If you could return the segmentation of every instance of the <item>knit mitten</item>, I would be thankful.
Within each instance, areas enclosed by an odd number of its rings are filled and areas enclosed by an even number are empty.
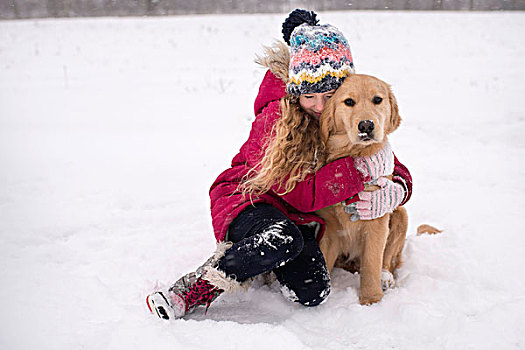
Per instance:
[[[354,157],[354,163],[356,168],[361,174],[365,183],[373,182],[382,176],[387,176],[392,175],[394,168],[394,156],[390,145],[387,141],[384,147],[376,153],[370,156],[362,157]]]
[[[378,218],[383,216],[387,213],[393,212],[404,199],[405,193],[403,186],[384,177],[380,177],[377,181],[376,184],[382,188],[371,192],[360,192],[358,195],[360,200],[345,206],[345,212],[352,214],[351,219],[352,221],[363,220],[369,220]]]

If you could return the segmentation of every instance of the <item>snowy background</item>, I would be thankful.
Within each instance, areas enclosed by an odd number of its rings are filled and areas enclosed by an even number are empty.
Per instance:
[[[273,285],[253,288],[246,293],[220,297],[205,314],[202,309],[187,320],[164,322],[149,314],[144,298],[157,284],[168,284],[204,261],[215,248],[209,212],[208,186],[225,169],[248,135],[253,115],[253,102],[264,71],[253,63],[254,55],[280,36],[280,26],[287,14],[9,21],[0,22],[0,311],[0,349],[243,349],[249,346],[258,349],[516,349],[525,347],[525,289],[524,266],[525,158],[525,13],[422,13],[335,12],[318,14],[322,23],[333,23],[348,36],[358,72],[375,75],[392,84],[405,122],[390,138],[397,156],[412,171],[415,192],[407,207],[411,219],[404,256],[406,262],[398,274],[398,287],[388,292],[380,303],[369,307],[358,305],[358,277],[336,269],[331,296],[322,306],[309,309],[287,302]],[[439,236],[415,236],[415,228],[425,222],[446,230]]]

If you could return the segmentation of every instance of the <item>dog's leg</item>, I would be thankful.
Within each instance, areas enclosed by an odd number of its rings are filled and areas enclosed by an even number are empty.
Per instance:
[[[364,234],[364,242],[363,251],[361,255],[360,284],[360,304],[365,305],[375,303],[381,300],[383,296],[381,281],[381,276],[383,256],[388,234],[389,215],[385,215],[384,217],[370,221],[362,228],[366,230]]]
[[[320,244],[320,248],[324,256],[327,268],[330,274],[332,270],[339,255],[340,249],[340,243],[339,238],[334,235],[327,229],[327,231],[321,240]]]
[[[341,252],[341,243],[340,238],[338,234],[341,230],[341,226],[336,215],[336,208],[332,206],[317,211],[317,214],[321,216],[325,221],[326,227],[324,235],[320,242],[320,248],[323,254],[329,273],[331,273],[336,261],[339,256]]]
[[[389,233],[383,257],[383,269],[393,273],[395,269],[399,268],[402,263],[402,251],[404,247],[408,225],[408,217],[406,209],[403,207],[398,207],[390,216],[389,229]]]

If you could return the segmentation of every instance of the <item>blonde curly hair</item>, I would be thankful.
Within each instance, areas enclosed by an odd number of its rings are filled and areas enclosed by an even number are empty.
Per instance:
[[[315,172],[324,164],[325,154],[325,147],[320,137],[319,128],[319,120],[306,113],[300,106],[297,97],[287,96],[281,99],[280,104],[281,116],[273,127],[271,135],[267,142],[264,156],[247,174],[241,184],[242,193],[251,197],[267,192],[277,184],[281,195],[287,194],[295,188],[296,183],[305,179],[307,175]]]

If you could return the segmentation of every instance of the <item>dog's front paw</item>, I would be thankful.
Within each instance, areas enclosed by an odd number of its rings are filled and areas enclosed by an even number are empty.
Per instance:
[[[395,287],[395,280],[393,275],[390,271],[386,270],[382,270],[381,275],[381,286],[383,291],[385,291],[387,290]]]
[[[360,298],[360,304],[363,305],[370,305],[378,302],[382,300],[383,294],[384,293],[380,292],[375,294],[369,295],[361,295]]]

